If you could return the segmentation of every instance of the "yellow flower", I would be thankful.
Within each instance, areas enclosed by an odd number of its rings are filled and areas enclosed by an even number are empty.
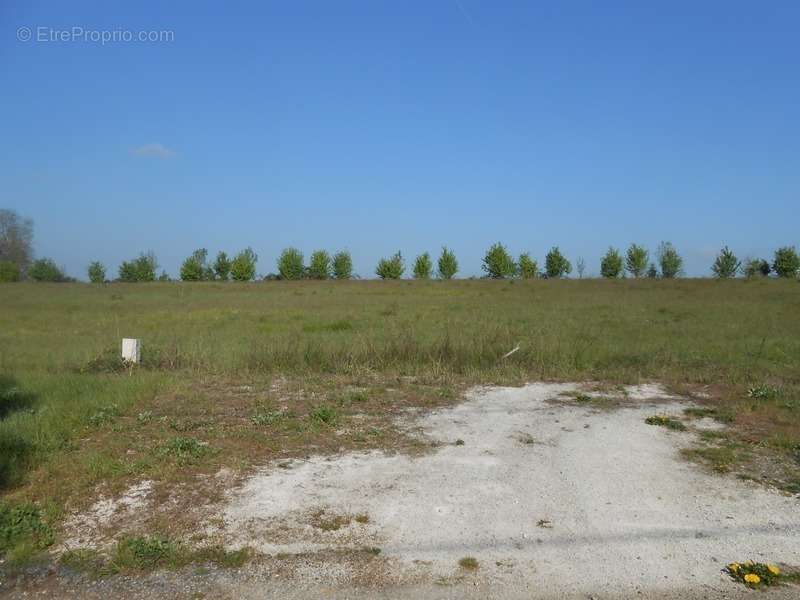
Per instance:
[[[729,570],[733,571],[734,572],[738,571],[738,570],[740,566],[738,563],[732,563],[728,565]]]
[[[767,568],[772,575],[776,575],[776,576],[780,574],[780,569],[776,566],[771,564],[767,566]]]
[[[760,583],[761,579],[760,578],[757,574],[751,573],[749,573],[744,576],[744,581],[747,583],[752,584],[756,584]]]

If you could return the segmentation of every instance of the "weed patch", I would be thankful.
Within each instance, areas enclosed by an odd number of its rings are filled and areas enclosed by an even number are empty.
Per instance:
[[[692,448],[683,449],[681,452],[686,458],[700,462],[707,465],[714,471],[720,473],[728,473],[732,471],[735,466],[744,460],[738,445],[729,442],[719,446]]]
[[[290,416],[284,411],[272,410],[257,411],[251,418],[252,423],[257,426],[267,426],[275,424],[285,420]]]
[[[338,411],[333,407],[322,405],[314,408],[309,415],[311,420],[316,423],[331,426],[333,426],[337,424],[339,417]]]
[[[178,564],[179,550],[176,543],[165,538],[157,537],[129,537],[119,541],[110,562],[113,571],[123,571],[134,570],[141,571],[167,567],[175,568]]]
[[[159,449],[162,455],[172,457],[183,463],[199,459],[212,451],[208,445],[193,437],[175,437],[170,440]]]
[[[105,424],[113,421],[115,417],[119,415],[119,408],[115,405],[109,405],[99,409],[89,417],[89,424],[94,427],[99,427]]]
[[[31,504],[24,504],[10,505],[0,501],[0,557],[6,558],[12,563],[23,563],[51,545],[54,540],[54,533],[51,527],[43,521],[39,508]]]
[[[791,572],[785,572],[779,567],[773,564],[761,563],[748,560],[740,563],[735,562],[727,565],[724,570],[731,578],[749,587],[754,588],[779,585],[783,583],[797,581],[799,578],[797,573]]]
[[[661,426],[672,430],[681,431],[687,430],[683,422],[665,415],[655,415],[646,418],[645,422],[650,425]]]
[[[780,389],[765,384],[761,384],[749,388],[747,392],[748,399],[749,398],[760,400],[771,400],[778,397],[780,394]]]

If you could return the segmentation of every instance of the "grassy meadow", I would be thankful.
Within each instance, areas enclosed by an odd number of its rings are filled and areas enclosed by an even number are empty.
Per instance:
[[[159,481],[176,481],[226,466],[238,468],[301,451],[367,447],[400,441],[385,417],[407,406],[432,406],[454,399],[464,386],[479,383],[517,384],[527,380],[590,380],[608,384],[657,380],[684,392],[703,390],[704,413],[733,425],[730,434],[712,434],[692,457],[716,469],[767,480],[791,491],[800,490],[800,286],[796,281],[762,280],[669,280],[398,281],[106,284],[10,284],[0,286],[0,503],[0,551],[29,556],[41,543],[32,525],[22,546],[3,530],[3,514],[13,506],[35,506],[41,522],[56,524],[67,509],[81,505],[99,485],[110,491],[143,475]],[[131,370],[120,364],[118,358],[121,337],[143,339],[143,366]],[[345,424],[348,435],[334,437],[335,427]],[[162,531],[172,524],[154,521],[152,529]],[[752,468],[771,460],[763,475]]]

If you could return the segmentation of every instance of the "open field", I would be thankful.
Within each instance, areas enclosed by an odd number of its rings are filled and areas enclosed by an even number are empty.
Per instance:
[[[234,567],[251,559],[249,546],[233,550],[203,530],[188,541],[183,533],[199,523],[216,524],[213,507],[267,463],[333,455],[375,451],[401,456],[424,456],[437,446],[403,427],[403,416],[455,406],[472,385],[520,385],[527,381],[586,382],[600,396],[577,392],[564,401],[582,410],[615,410],[602,403],[626,385],[657,381],[691,401],[684,412],[673,407],[663,435],[704,419],[720,426],[699,430],[679,451],[719,477],[758,480],[765,487],[800,494],[800,286],[793,280],[475,281],[439,282],[275,282],[251,284],[17,284],[0,286],[0,478],[4,512],[0,512],[0,549],[10,569],[36,564],[42,551],[68,550],[61,563],[99,576],[200,563]],[[140,493],[169,508],[125,520],[104,519],[97,502],[122,497],[135,506]],[[130,370],[117,359],[120,337],[144,339],[144,365]],[[313,519],[319,530],[337,529],[359,515],[319,514]]]

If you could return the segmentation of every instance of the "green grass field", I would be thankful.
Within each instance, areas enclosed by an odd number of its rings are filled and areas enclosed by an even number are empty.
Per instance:
[[[466,280],[446,282],[397,281],[119,284],[10,284],[0,286],[0,489],[7,507],[33,501],[46,521],[56,523],[67,506],[76,506],[98,484],[113,486],[137,477],[180,478],[197,469],[250,464],[310,444],[321,449],[331,442],[330,423],[364,411],[375,417],[347,442],[361,448],[390,433],[380,416],[405,405],[431,405],[454,398],[457,390],[475,383],[517,384],[527,380],[589,380],[612,384],[656,380],[683,391],[705,386],[709,414],[734,425],[732,432],[691,457],[719,469],[745,472],[752,452],[768,452],[777,465],[768,478],[788,489],[800,485],[795,468],[800,464],[800,286],[795,281],[629,280],[562,280],[510,281]],[[228,392],[255,382],[265,390],[278,381],[296,404],[281,413],[269,393],[237,396]],[[119,368],[118,356],[121,337],[142,338],[144,366],[134,369]],[[209,445],[209,453],[194,452],[200,442]]]

